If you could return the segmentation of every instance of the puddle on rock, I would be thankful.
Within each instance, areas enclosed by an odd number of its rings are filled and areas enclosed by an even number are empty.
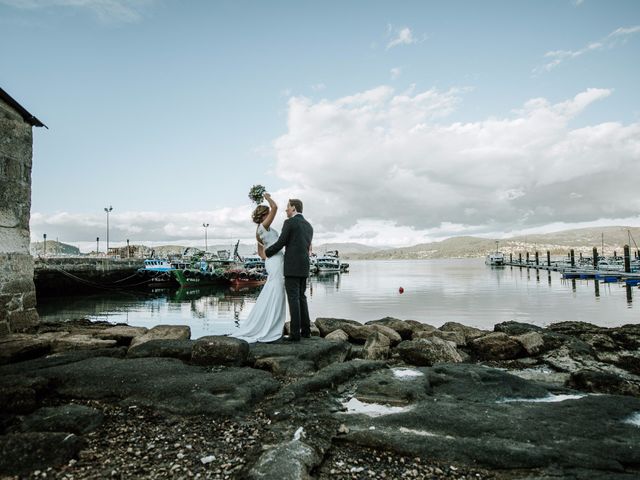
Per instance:
[[[363,414],[371,417],[375,417],[405,412],[411,410],[412,407],[401,407],[372,403],[365,403],[360,401],[354,397],[342,404],[347,410],[342,413],[349,414]]]
[[[568,400],[575,400],[588,396],[585,394],[551,394],[545,397],[533,398],[505,398],[497,401],[496,403],[528,402],[535,403],[549,403],[560,402]]]
[[[624,423],[627,423],[640,427],[640,412],[636,412],[626,419],[625,418]]]
[[[394,376],[399,379],[404,380],[411,380],[424,375],[425,374],[415,369],[405,368],[393,368],[392,371]]]

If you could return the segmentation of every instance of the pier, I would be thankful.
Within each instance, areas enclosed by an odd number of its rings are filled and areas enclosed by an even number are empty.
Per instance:
[[[633,271],[629,246],[625,245],[622,268],[611,267],[609,263],[599,258],[597,248],[593,248],[593,256],[590,263],[586,263],[580,254],[580,261],[576,265],[575,252],[572,248],[566,259],[552,261],[550,251],[546,251],[546,259],[542,262],[538,251],[534,251],[535,259],[530,259],[530,252],[526,252],[524,261],[521,253],[518,254],[518,258],[514,259],[513,254],[509,254],[509,260],[505,259],[504,266],[561,272],[564,279],[593,279],[608,283],[622,282],[629,286],[636,286],[640,284],[640,271]],[[639,259],[637,254],[633,261],[637,263]],[[614,259],[621,259],[614,252]],[[606,263],[607,268],[603,267]]]
[[[96,291],[115,290],[123,288],[130,288],[138,286],[143,279],[136,273],[143,265],[143,260],[134,258],[126,259],[121,259],[117,257],[107,257],[83,256],[81,257],[35,257],[34,279],[37,295],[66,295]]]

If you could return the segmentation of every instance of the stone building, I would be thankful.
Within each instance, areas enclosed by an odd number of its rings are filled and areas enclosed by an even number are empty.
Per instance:
[[[29,252],[30,240],[30,232],[29,227],[31,199],[32,141],[32,127],[47,127],[4,91],[0,87],[0,336],[22,331],[38,323],[38,315],[36,309],[36,296],[33,278],[33,259]]]

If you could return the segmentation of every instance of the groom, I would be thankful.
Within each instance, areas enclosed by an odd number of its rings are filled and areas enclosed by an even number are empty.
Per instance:
[[[305,295],[307,279],[309,275],[310,262],[309,256],[313,234],[313,229],[310,223],[302,216],[303,204],[299,199],[290,199],[287,205],[286,212],[288,219],[284,222],[279,240],[265,250],[266,257],[271,257],[286,246],[284,258],[284,266],[285,286],[291,319],[289,341],[300,341],[301,337],[310,338],[310,321],[306,296]]]

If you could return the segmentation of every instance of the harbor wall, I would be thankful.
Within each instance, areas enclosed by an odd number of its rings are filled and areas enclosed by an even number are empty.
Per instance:
[[[114,290],[146,285],[141,276],[137,275],[137,270],[144,266],[143,259],[124,259],[105,257],[38,257],[35,262],[34,279],[38,296],[63,295],[71,295],[79,293]]]
[[[10,333],[24,331],[38,322],[35,288],[33,280],[33,260],[29,252],[30,234],[29,227],[31,200],[32,141],[32,126],[6,102],[0,99],[0,337]]]

